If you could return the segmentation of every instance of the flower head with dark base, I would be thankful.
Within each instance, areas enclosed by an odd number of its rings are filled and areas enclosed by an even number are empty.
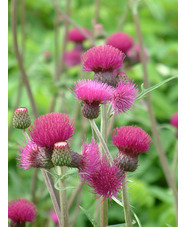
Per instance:
[[[107,38],[106,44],[114,47],[117,48],[124,53],[128,53],[127,52],[133,45],[133,38],[127,34],[122,32],[117,32],[115,33],[114,33]]]
[[[70,122],[70,117],[67,115],[63,113],[48,113],[48,114],[38,117],[29,128],[29,132],[31,137],[31,140],[35,142],[39,146],[48,148],[53,149],[54,144],[58,142],[66,141],[72,137],[74,133],[74,126],[72,122]]]
[[[111,101],[114,114],[117,114],[123,112],[125,113],[128,110],[134,105],[134,103],[138,90],[136,86],[133,81],[131,82],[126,76],[124,79],[120,79],[120,80],[116,88],[114,93],[113,94]]]
[[[21,199],[12,200],[9,202],[8,209],[8,218],[10,218],[13,225],[14,226],[24,226],[25,222],[29,222],[32,223],[35,219],[35,215],[36,217],[37,212],[36,208],[34,204],[25,199],[21,198]]]
[[[132,171],[136,170],[138,161],[137,159],[139,154],[148,151],[149,147],[151,143],[151,139],[149,135],[143,130],[140,128],[136,126],[125,126],[118,128],[114,129],[112,133],[111,133],[113,145],[117,147],[119,151],[116,157],[117,162],[119,159],[120,163],[119,164],[121,168],[125,171]]]
[[[114,89],[110,86],[104,83],[99,82],[97,81],[85,80],[81,80],[76,83],[75,84],[75,89],[74,94],[77,99],[83,101],[82,113],[85,118],[92,119],[97,118],[99,115],[99,105],[102,104],[106,104],[111,98],[114,91]]]
[[[19,159],[18,158],[20,167],[26,170],[26,169],[35,168],[44,168],[49,169],[53,167],[55,167],[54,166],[51,160],[51,151],[43,147],[38,146],[35,142],[29,140],[25,147],[20,147],[20,151],[21,151],[19,154],[20,158]]]
[[[95,72],[94,79],[95,80],[105,83],[112,86],[116,86],[116,79],[113,74],[114,70],[121,68],[124,60],[125,56],[122,52],[117,49],[113,47],[108,45],[103,45],[105,46],[97,46],[90,49],[86,52],[84,53],[82,57],[83,65],[83,70],[86,71],[91,71]]]
[[[81,174],[81,178],[83,178],[88,185],[94,189],[93,194],[97,194],[97,197],[103,196],[105,199],[108,198],[112,198],[112,197],[117,195],[118,192],[120,192],[124,178],[125,177],[123,173],[121,173],[121,171],[117,164],[110,165],[104,155],[101,159],[101,153],[100,155],[98,144],[92,140],[90,144],[86,143],[83,145],[81,153],[83,157],[83,164],[81,168],[80,167],[80,172],[82,172],[86,174]]]

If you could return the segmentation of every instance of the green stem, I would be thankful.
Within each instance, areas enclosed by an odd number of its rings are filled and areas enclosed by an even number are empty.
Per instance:
[[[124,174],[126,174],[125,179],[123,183],[124,183],[124,185],[122,189],[122,199],[124,212],[126,227],[132,227],[131,213],[130,209],[129,200],[128,194],[127,183],[127,173]]]
[[[67,198],[67,194],[66,190],[60,190],[59,193],[60,201],[61,217],[62,227],[67,227],[69,226],[68,215],[68,211]],[[64,175],[66,171],[66,167],[58,167],[58,174],[62,176],[63,175]],[[59,182],[59,187],[61,188],[65,188],[66,186],[65,179],[61,179]]]
[[[104,199],[102,196],[100,199],[100,227],[104,227],[108,225],[108,199]],[[106,142],[107,136],[107,128],[108,118],[106,105],[101,105],[101,134],[105,142]],[[103,147],[101,147],[101,153],[103,156]]]

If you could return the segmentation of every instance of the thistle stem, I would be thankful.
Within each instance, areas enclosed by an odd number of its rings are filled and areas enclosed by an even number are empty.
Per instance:
[[[108,199],[104,199],[102,196],[100,199],[100,227],[104,227],[108,225]],[[108,118],[106,105],[101,105],[101,134],[103,138],[105,141],[106,143],[107,135],[107,128]],[[103,156],[103,148],[102,146],[101,153]]]
[[[165,176],[167,182],[170,188],[172,189],[174,198],[176,213],[176,218],[178,218],[178,193],[176,185],[172,174],[170,169],[169,164],[163,149],[159,135],[158,130],[158,128],[155,116],[151,99],[150,93],[148,93],[147,96],[147,102],[148,112],[151,124],[152,133],[154,138],[161,166]],[[135,27],[140,49],[140,59],[141,59],[144,76],[144,87],[146,88],[150,87],[149,84],[149,78],[147,69],[147,65],[145,57],[143,41],[142,33],[138,13],[137,2],[133,0],[131,0],[132,6],[133,19],[134,21]]]
[[[123,204],[124,214],[125,219],[126,227],[132,227],[132,224],[131,215],[129,201],[128,193],[127,184],[127,173],[125,173],[125,178],[123,182],[122,193],[122,200]]]
[[[59,193],[60,201],[61,217],[62,227],[69,227],[68,213],[67,196],[66,190],[60,190]],[[66,167],[58,167],[58,173],[60,176],[64,175],[64,174],[66,171]],[[66,186],[65,179],[61,179],[59,182],[59,187],[61,188],[65,188]]]

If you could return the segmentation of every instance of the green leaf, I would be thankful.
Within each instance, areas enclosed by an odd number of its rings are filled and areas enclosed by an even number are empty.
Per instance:
[[[136,220],[139,227],[142,227],[141,223],[138,217],[134,211],[132,209],[131,211],[133,214]]]
[[[80,205],[80,208],[84,213],[87,217],[94,227],[98,227],[98,226],[97,222],[93,219],[89,212],[82,207]]]
[[[141,87],[142,92],[137,96],[136,100],[139,100],[140,99],[147,94],[152,91],[156,89],[162,85],[170,81],[171,80],[172,80],[178,77],[177,75],[175,76],[173,76],[155,85],[147,89],[144,88],[144,84],[142,82]]]

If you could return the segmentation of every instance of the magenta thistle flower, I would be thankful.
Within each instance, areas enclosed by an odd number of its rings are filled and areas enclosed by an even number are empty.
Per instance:
[[[56,226],[57,225],[59,224],[58,218],[56,212],[52,212],[50,213],[50,217]]]
[[[178,128],[178,111],[176,114],[175,112],[172,116],[170,121],[171,125],[172,125],[177,128]]]
[[[48,113],[48,114],[38,117],[33,123],[30,127],[29,132],[32,140],[38,145],[42,147],[53,148],[54,144],[58,142],[61,142],[66,141],[72,137],[74,133],[74,126],[72,122],[70,122],[70,118],[68,115],[61,113]]]
[[[136,126],[126,126],[118,128],[117,128],[112,131],[111,133],[113,146],[114,145],[117,147],[119,151],[115,159],[118,164],[118,160],[119,161],[119,165],[122,170],[132,172],[137,169],[138,163],[138,158],[137,158],[139,154],[147,151],[148,150],[151,143],[151,139],[149,135],[144,131],[140,128]]]
[[[133,38],[127,34],[122,32],[116,32],[118,33],[114,33],[107,38],[106,44],[109,45],[113,46],[113,47],[117,48],[121,51],[125,53],[133,46]]]
[[[77,42],[78,44],[78,42],[80,43],[86,40],[87,38],[76,28],[74,28],[70,30],[68,34],[68,41]],[[84,28],[83,29],[89,36],[90,32],[88,29]]]
[[[72,66],[79,65],[81,62],[81,51],[79,50],[71,50],[73,51],[66,52],[65,55],[65,61],[66,65],[70,67]]]
[[[19,154],[20,158],[18,159],[19,161],[19,166],[24,169],[37,168],[44,168],[49,169],[53,167],[54,166],[52,162],[51,161],[51,151],[48,150],[39,146],[34,142],[33,141],[29,141],[26,145],[25,147],[20,147],[20,151],[21,151]]]
[[[117,69],[121,68],[124,60],[125,56],[122,52],[115,48],[108,45],[103,45],[105,46],[97,46],[90,49],[86,52],[84,54],[82,57],[83,65],[83,70],[85,71],[104,72],[109,71],[113,72],[116,68]]]
[[[98,144],[92,140],[90,144],[89,145],[86,141],[83,148],[82,146],[82,150],[81,153],[83,157],[83,163],[81,169],[80,167],[79,171],[86,174],[81,174],[81,178],[85,180],[89,186],[93,188],[95,190],[91,193],[97,194],[98,197],[102,196],[105,198],[111,198],[112,196],[116,196],[117,192],[119,192],[121,188],[123,180],[124,180],[124,174],[122,173],[121,172],[119,167],[115,164],[111,165],[107,162],[105,157],[104,156],[101,160],[101,153],[100,155]]]
[[[136,126],[125,126],[118,128],[114,129],[112,133],[111,134],[112,138],[112,142],[119,150],[121,152],[128,154],[132,156],[137,156],[141,153],[148,151],[151,141],[151,139],[149,135],[143,130],[140,128]]]
[[[110,100],[114,90],[111,86],[107,85],[107,84],[96,81],[86,80],[82,80],[75,83],[75,90],[74,94],[75,96],[78,100],[82,100],[84,103],[82,109],[82,113],[86,118],[91,119],[97,118],[99,115],[99,105],[101,104],[105,104]]]
[[[114,93],[113,94],[111,101],[113,109],[114,114],[117,114],[123,112],[125,113],[128,110],[134,105],[134,103],[138,90],[136,87],[136,86],[133,81],[131,83],[129,79],[125,77],[125,79],[120,80],[120,81],[117,86]]]
[[[127,59],[128,57],[133,65],[134,64],[141,62],[140,57],[140,48],[138,44],[137,44],[130,49],[129,50],[126,54],[127,55]],[[144,48],[144,52],[146,61],[149,61],[149,58],[148,53],[146,48]]]
[[[36,217],[37,211],[35,205],[27,200],[22,198],[19,199],[13,200],[12,199],[9,203],[8,208],[8,218],[10,218],[13,224],[16,225],[24,225],[25,222],[29,222],[32,223],[35,219],[35,215]]]

